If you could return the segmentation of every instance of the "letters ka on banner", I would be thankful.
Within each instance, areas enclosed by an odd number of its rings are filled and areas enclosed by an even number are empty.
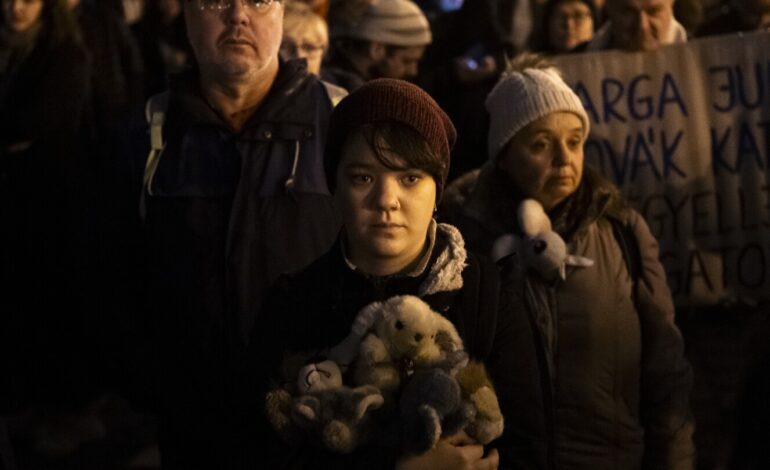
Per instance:
[[[733,299],[769,300],[770,292],[770,32],[704,39],[670,46],[646,54],[612,51],[557,57],[565,79],[582,99],[592,126],[586,145],[586,161],[620,186],[632,205],[642,213],[660,244],[661,257],[677,305],[705,305]]]

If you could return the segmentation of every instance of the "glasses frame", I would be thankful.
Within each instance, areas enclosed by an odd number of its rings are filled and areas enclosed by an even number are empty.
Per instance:
[[[240,1],[245,7],[259,11],[266,11],[275,3],[281,3],[282,0],[197,0],[198,5],[200,10],[205,11],[222,11],[231,8],[235,1]]]

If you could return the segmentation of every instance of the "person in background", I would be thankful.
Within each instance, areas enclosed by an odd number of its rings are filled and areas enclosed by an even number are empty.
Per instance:
[[[593,0],[550,0],[546,5],[544,10],[543,35],[545,42],[540,48],[541,52],[551,54],[563,54],[571,52],[593,38],[595,26],[596,10]]]
[[[329,23],[331,41],[330,60],[324,67],[324,79],[349,91],[353,91],[367,81],[377,78],[413,79],[418,74],[418,66],[427,45],[431,43],[432,37],[430,27],[426,17],[416,4],[409,0],[390,0],[386,1],[366,0],[336,0],[331,3]]]
[[[92,358],[84,305],[90,286],[83,261],[92,247],[86,246],[84,228],[84,188],[88,185],[83,132],[90,82],[88,59],[74,20],[63,0],[2,0],[0,18],[0,182],[0,304],[0,415],[33,416],[26,437],[31,448],[48,455],[59,455],[74,452],[83,442],[101,436],[105,430],[99,421],[81,413],[87,402],[93,398],[93,377],[89,362]],[[20,438],[22,423],[8,418],[11,438]]]
[[[180,73],[192,65],[193,55],[188,38],[182,10],[183,0],[149,0],[146,4],[145,13],[140,20],[133,24],[131,29],[139,45],[145,68],[144,91],[145,99],[163,91],[168,87],[168,76]]]
[[[696,37],[712,36],[735,33],[745,31],[766,30],[770,29],[770,0],[732,0],[726,4],[718,14],[705,23],[697,30]]]
[[[249,331],[263,321],[259,313],[264,293],[281,273],[302,267],[325,252],[333,242],[339,228],[339,220],[322,171],[322,153],[332,102],[326,87],[299,61],[284,61],[279,57],[284,8],[280,0],[245,1],[196,0],[183,2],[184,16],[196,67],[170,79],[168,92],[152,98],[148,106],[151,124],[136,135],[149,158],[145,175],[143,245],[141,252],[145,258],[142,293],[146,304],[140,307],[148,330],[139,329],[135,343],[137,359],[127,364],[126,375],[135,368],[137,376],[128,392],[153,406],[160,417],[159,436],[163,468],[259,468],[252,454],[255,444],[246,430],[250,424],[236,397],[236,373],[245,355]]]
[[[650,51],[667,44],[687,42],[687,33],[684,27],[674,18],[673,7],[674,0],[613,0],[606,3],[605,10],[607,17],[607,22],[595,33],[594,38],[586,46],[587,51],[614,49],[629,51]]]
[[[688,402],[693,376],[684,354],[683,339],[674,321],[674,306],[659,255],[657,243],[641,215],[627,206],[614,186],[584,164],[583,151],[590,123],[580,100],[554,69],[537,57],[523,56],[504,74],[485,102],[490,115],[488,163],[478,172],[467,196],[452,215],[470,247],[499,259],[503,269],[503,288],[509,290],[518,314],[526,314],[537,328],[546,388],[554,434],[549,446],[556,469],[694,469],[693,423]],[[552,277],[523,263],[527,256],[493,250],[508,235],[524,236],[517,214],[522,200],[529,198],[540,202],[555,231],[566,243],[567,251],[593,261],[580,267],[569,265],[561,276]],[[456,192],[459,182],[447,192]]]
[[[498,270],[487,258],[465,250],[461,234],[451,225],[439,224],[432,218],[441,199],[449,168],[449,154],[456,135],[450,120],[427,93],[416,86],[400,80],[380,79],[368,82],[341,101],[331,116],[324,168],[344,223],[335,245],[321,257],[302,270],[282,277],[273,289],[264,311],[264,320],[255,326],[252,360],[266,368],[268,378],[277,378],[284,352],[327,350],[347,336],[358,312],[368,304],[401,295],[417,295],[456,326],[470,356],[487,364],[505,417],[505,434],[486,451],[463,433],[443,437],[434,448],[421,455],[402,455],[397,443],[378,439],[348,455],[337,455],[306,444],[300,449],[262,443],[275,456],[265,466],[270,468],[399,469],[492,469],[498,467],[524,469],[545,467],[546,429],[533,335],[526,316],[512,314],[508,300],[499,298]]]
[[[285,6],[283,38],[281,45],[281,53],[284,59],[304,59],[307,63],[308,71],[318,77],[321,73],[321,63],[328,45],[328,29],[324,19],[312,11],[308,4],[296,1],[288,1]]]

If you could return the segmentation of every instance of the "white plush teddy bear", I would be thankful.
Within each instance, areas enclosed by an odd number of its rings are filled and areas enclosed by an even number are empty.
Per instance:
[[[513,234],[506,234],[500,237],[494,242],[491,253],[493,260],[497,261],[509,255],[515,256],[519,262],[521,269],[525,270],[532,268],[548,281],[554,280],[558,277],[566,279],[566,266],[583,267],[593,266],[594,261],[588,258],[568,253],[566,244],[559,234],[552,230],[551,222],[540,203],[533,199],[525,199],[520,204],[518,210],[519,223],[524,237]]]
[[[453,324],[439,313],[433,311],[425,302],[414,296],[396,296],[384,302],[375,302],[362,309],[354,321],[350,335],[330,352],[330,357],[340,364],[348,364],[356,357],[354,380],[357,385],[374,385],[387,396],[395,392],[400,384],[404,365],[411,369],[445,365],[450,368],[456,368],[468,361],[464,351],[462,341]]]

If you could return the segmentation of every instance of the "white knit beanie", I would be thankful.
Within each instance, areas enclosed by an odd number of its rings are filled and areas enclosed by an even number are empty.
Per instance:
[[[528,68],[520,72],[511,72],[504,74],[489,94],[485,102],[490,118],[490,126],[488,136],[488,157],[493,160],[511,139],[523,128],[535,121],[552,113],[563,111],[574,113],[583,121],[584,135],[589,133],[589,119],[580,99],[562,79],[555,68],[540,69]]]
[[[431,31],[427,18],[419,7],[410,0],[369,0],[365,2],[353,2],[363,3],[361,11],[350,15],[355,18],[346,18],[341,21],[330,21],[330,34],[333,38],[344,37],[377,42],[387,45],[407,47],[430,45],[432,38]]]

